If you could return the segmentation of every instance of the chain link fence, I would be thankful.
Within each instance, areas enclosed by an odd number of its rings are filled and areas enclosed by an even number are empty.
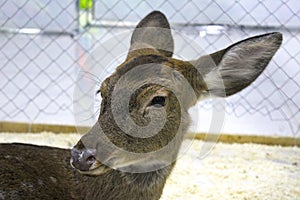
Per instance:
[[[183,34],[202,47],[184,58],[189,59],[194,58],[202,53],[210,53],[223,48],[237,41],[253,35],[276,31],[282,32],[284,37],[283,45],[269,65],[266,71],[251,86],[240,93],[228,99],[226,108],[228,123],[224,128],[224,132],[237,133],[247,133],[281,135],[299,137],[300,131],[300,5],[297,0],[267,1],[261,0],[224,1],[202,1],[198,0],[166,1],[155,0],[151,1],[95,0],[67,0],[63,1],[53,0],[17,0],[6,1],[2,0],[0,4],[0,75],[1,79],[0,88],[0,120],[18,122],[64,124],[74,124],[73,113],[73,92],[78,72],[84,70],[86,59],[95,48],[107,39],[127,30],[131,30],[142,17],[154,10],[160,10],[166,15],[174,29],[174,34]],[[122,63],[122,59],[112,61],[112,65],[104,69],[102,75],[93,75],[95,86],[100,84],[103,79],[112,72],[117,63]],[[181,55],[185,47],[177,45],[175,40],[175,55]],[[114,47],[112,46],[98,61],[108,56],[112,59]],[[209,110],[211,105],[208,100],[198,105],[205,110]]]

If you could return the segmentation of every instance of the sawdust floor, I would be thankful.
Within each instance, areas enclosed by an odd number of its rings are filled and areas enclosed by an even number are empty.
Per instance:
[[[273,199],[289,199],[300,200],[300,147],[290,147],[272,146],[252,144],[231,144],[217,143],[209,153],[204,157],[199,156],[207,143],[196,140],[192,141],[192,146],[190,140],[186,140],[185,143],[188,150],[178,160],[174,170],[168,180],[161,199],[164,200],[190,200],[209,199],[213,200],[228,199],[228,200],[235,199],[241,200],[252,199],[268,200]],[[0,142],[28,142],[41,145],[48,145],[60,147],[70,147],[77,142],[80,137],[78,134],[57,134],[49,133],[33,134],[23,133],[19,134],[5,133],[0,133]]]

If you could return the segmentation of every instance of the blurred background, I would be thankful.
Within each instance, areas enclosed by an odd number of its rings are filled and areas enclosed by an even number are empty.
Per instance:
[[[284,39],[283,44],[263,74],[249,87],[238,94],[228,98],[226,102],[226,115],[221,133],[235,134],[300,137],[300,5],[298,0],[265,1],[261,0],[243,0],[239,1],[227,0],[214,1],[202,0],[161,1],[157,0],[146,1],[138,0],[134,1],[116,0],[66,0],[62,1],[56,0],[0,0],[0,122],[23,122],[31,124],[76,125],[92,125],[97,118],[97,114],[101,99],[95,97],[95,104],[87,107],[89,118],[79,122],[75,120],[73,106],[74,100],[73,96],[75,86],[78,81],[78,74],[86,71],[86,63],[93,51],[113,37],[121,33],[132,30],[137,23],[152,10],[159,10],[165,14],[171,23],[174,35],[179,34],[190,40],[192,44],[198,43],[198,47],[186,47],[175,43],[175,56],[187,59],[195,58],[205,53],[211,53],[247,37],[276,31],[282,33]],[[101,74],[94,74],[90,76],[96,89],[102,82],[123,59],[117,58],[113,59],[114,46],[112,44],[101,57],[95,59],[101,67]],[[194,120],[192,131],[201,132],[209,132],[212,104],[209,100],[196,105],[200,113],[192,113]],[[111,59],[111,65],[105,67],[101,66],[101,60]],[[187,48],[196,52],[181,54]],[[125,46],[129,47],[128,41],[121,41]]]

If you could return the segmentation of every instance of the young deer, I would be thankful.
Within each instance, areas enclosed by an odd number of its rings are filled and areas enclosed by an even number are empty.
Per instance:
[[[167,19],[161,12],[155,11],[147,15],[137,26],[132,35],[130,49],[126,60],[117,68],[115,72],[102,83],[100,90],[102,97],[101,109],[98,121],[89,132],[84,135],[71,151],[71,157],[69,150],[24,144],[0,144],[0,199],[95,199],[114,200],[119,199],[148,200],[159,199],[162,193],[164,185],[174,166],[183,137],[187,131],[190,121],[187,110],[199,100],[209,96],[224,97],[232,95],[244,89],[260,75],[282,43],[282,35],[278,33],[271,33],[246,39],[214,53],[189,62],[172,58],[173,50],[173,40]],[[156,123],[161,127],[156,129]]]

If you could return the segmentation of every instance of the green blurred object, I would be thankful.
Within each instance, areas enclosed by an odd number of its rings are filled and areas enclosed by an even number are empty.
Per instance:
[[[79,7],[81,10],[85,10],[92,9],[93,4],[93,0],[79,0]]]

